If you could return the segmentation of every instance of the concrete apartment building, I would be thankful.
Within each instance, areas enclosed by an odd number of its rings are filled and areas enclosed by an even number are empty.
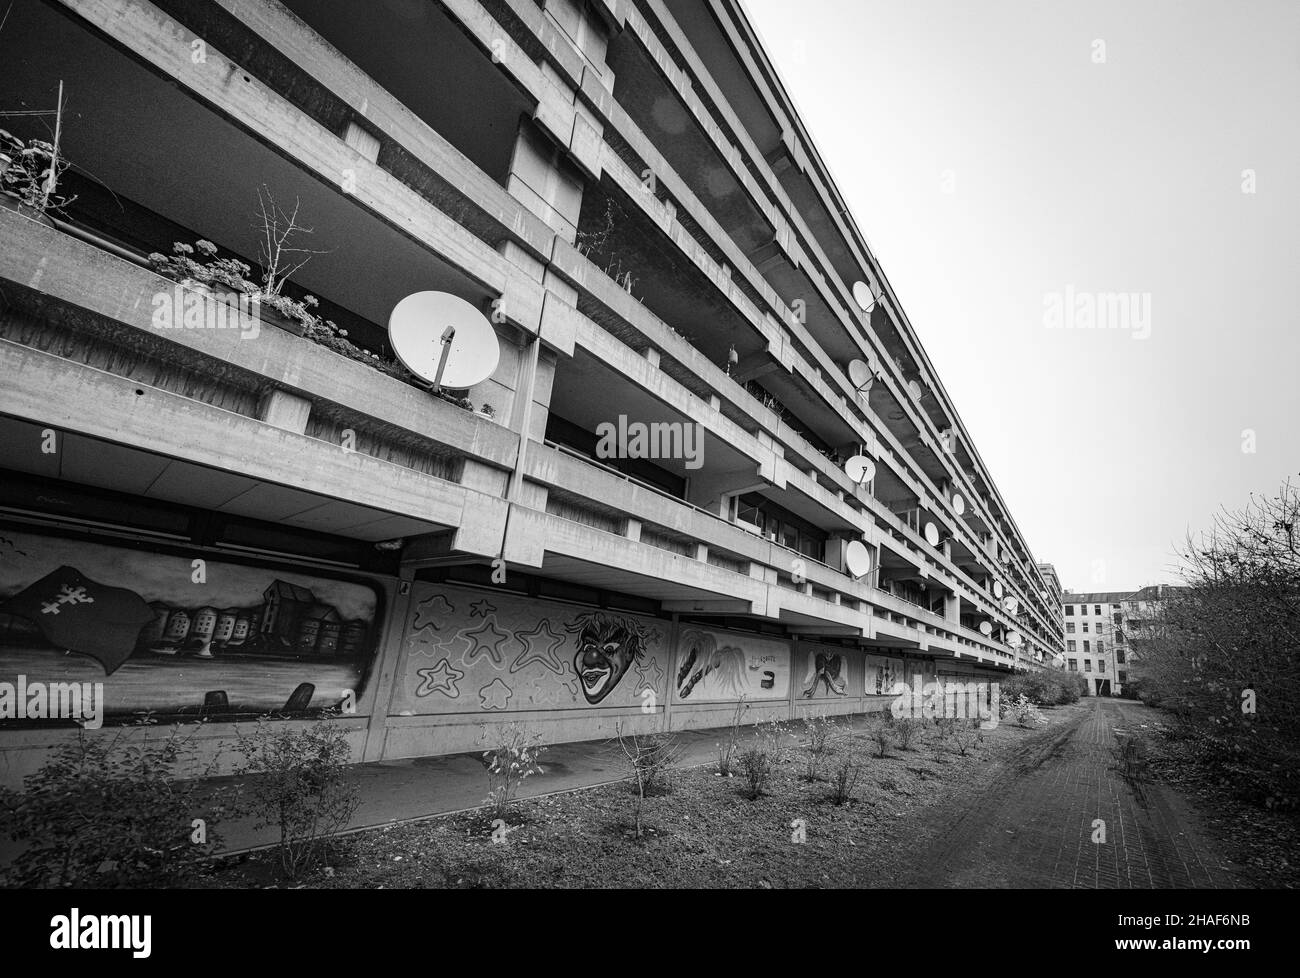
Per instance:
[[[1111,592],[1077,593],[1067,592],[1062,595],[1066,666],[1067,670],[1082,673],[1087,680],[1091,695],[1120,695],[1126,675],[1127,656],[1129,652],[1125,624],[1126,603],[1132,596],[1132,592]]]
[[[481,748],[493,724],[519,719],[550,742],[724,723],[743,697],[747,720],[884,709],[896,680],[1002,675],[1067,657],[1056,574],[1039,567],[736,0],[374,0],[227,0],[16,0],[0,37],[2,125],[21,141],[59,134],[62,210],[0,203],[0,680],[102,686],[105,722],[206,717],[202,735],[213,746],[258,714],[298,722],[334,707],[360,761]],[[436,397],[398,365],[385,326],[401,299],[425,290],[464,298],[492,322],[501,355],[494,373],[470,389]],[[312,230],[300,243],[314,252],[279,293],[319,318],[261,315],[218,329],[226,297],[163,260],[181,241],[195,262],[215,254],[258,268],[260,191]],[[31,716],[0,716],[0,780],[14,782],[75,726]],[[598,452],[598,430],[621,422],[699,431],[698,454],[639,459]],[[844,465],[865,456],[875,471],[858,483]],[[870,565],[848,564],[854,543],[865,545]]]

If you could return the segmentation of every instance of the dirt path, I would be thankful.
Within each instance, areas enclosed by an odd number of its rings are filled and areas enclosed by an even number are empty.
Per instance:
[[[982,787],[949,800],[929,813],[917,833],[928,841],[908,876],[897,884],[910,887],[1231,888],[1246,885],[1223,853],[1197,828],[1196,817],[1180,794],[1149,782],[1135,790],[1114,768],[1115,729],[1139,729],[1151,719],[1145,707],[1124,701],[1093,698],[1068,708],[1075,714],[1017,745],[999,764]]]

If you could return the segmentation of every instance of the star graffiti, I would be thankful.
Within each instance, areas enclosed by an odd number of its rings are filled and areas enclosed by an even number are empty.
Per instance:
[[[501,667],[504,662],[504,654],[501,648],[502,643],[511,637],[509,633],[502,631],[497,625],[495,616],[487,618],[479,628],[471,630],[461,630],[456,638],[466,640],[468,646],[461,660],[463,664],[468,665],[482,655],[486,655],[496,667]]]
[[[446,624],[446,618],[454,612],[454,607],[443,595],[435,593],[426,599],[418,603],[413,618],[413,626],[416,631],[431,627],[438,631],[442,630]]]
[[[459,690],[456,684],[466,674],[454,668],[445,657],[434,666],[415,670],[422,680],[415,692],[416,697],[424,697],[439,691],[450,698],[458,698]]]
[[[516,632],[515,639],[523,649],[510,666],[510,673],[515,673],[535,662],[557,675],[563,674],[564,666],[556,653],[566,640],[565,633],[555,631],[548,618],[544,618],[533,631],[525,633]]]
[[[490,683],[479,690],[479,695],[482,709],[489,711],[497,710],[498,711],[505,710],[513,693],[512,689],[498,677]]]
[[[488,615],[496,612],[497,608],[486,599],[482,599],[471,603],[470,607],[471,611],[471,617],[477,617],[486,619]]]
[[[637,662],[635,666],[641,686],[648,687],[657,691],[666,674],[658,665],[656,657],[651,656],[647,662]]]

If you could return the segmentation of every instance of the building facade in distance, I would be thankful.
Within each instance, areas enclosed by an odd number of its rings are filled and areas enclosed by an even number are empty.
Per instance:
[[[360,760],[408,757],[479,748],[495,723],[519,719],[551,742],[722,723],[746,700],[749,720],[885,708],[893,679],[996,677],[1065,657],[1058,581],[1045,577],[736,0],[382,0],[358,13],[353,0],[61,0],[16,3],[0,36],[6,78],[0,109],[48,114],[5,118],[16,140],[48,139],[61,83],[58,159],[72,162],[57,186],[0,202],[0,671],[44,682],[102,682],[109,721],[203,717],[213,745],[259,714],[297,723],[333,707]],[[497,349],[496,367],[468,387],[434,394],[397,359],[386,328],[398,302],[421,291],[457,296],[479,310]],[[0,777],[12,783],[76,729],[69,723],[0,720]],[[431,348],[449,324],[429,322]]]

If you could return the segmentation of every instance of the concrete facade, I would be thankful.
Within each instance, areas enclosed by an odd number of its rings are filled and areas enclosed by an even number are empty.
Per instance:
[[[743,697],[754,719],[884,709],[874,678],[888,674],[997,676],[1065,657],[1060,588],[1051,566],[1037,564],[739,6],[731,0],[390,0],[358,18],[345,0],[60,0],[17,5],[0,39],[15,105],[45,105],[61,79],[79,108],[62,128],[72,205],[44,216],[0,200],[0,536],[21,541],[0,567],[0,602],[69,565],[96,584],[132,591],[157,614],[104,684],[111,723],[141,712],[209,718],[208,740],[288,694],[279,671],[314,687],[287,719],[339,704],[358,759],[428,755],[476,747],[502,719],[524,720],[550,741],[605,737],[617,722],[649,730],[726,723]],[[314,251],[285,294],[316,296],[320,312],[346,330],[351,353],[264,316],[258,330],[157,327],[158,298],[181,293],[208,315],[221,299],[155,273],[148,255],[202,239],[256,267],[252,220],[260,187],[298,208]],[[462,395],[491,417],[433,396],[394,371],[387,315],[406,294],[444,290],[476,304],[493,323],[502,355],[494,374]],[[621,420],[696,432],[699,457],[602,457],[596,431]],[[0,721],[0,778],[13,782],[73,727]],[[44,668],[34,632],[0,604],[0,670]],[[222,583],[179,580],[196,560],[222,570]],[[854,541],[865,545],[871,566],[854,576],[845,556]],[[871,460],[875,476],[858,484],[844,466],[855,455]],[[295,615],[292,633],[266,626],[283,603]],[[202,688],[191,657],[228,685]],[[241,622],[262,637],[244,646],[231,637]],[[173,650],[165,634],[184,618],[189,629]],[[849,380],[854,360],[871,372],[871,384]],[[192,614],[221,635],[194,637]]]

